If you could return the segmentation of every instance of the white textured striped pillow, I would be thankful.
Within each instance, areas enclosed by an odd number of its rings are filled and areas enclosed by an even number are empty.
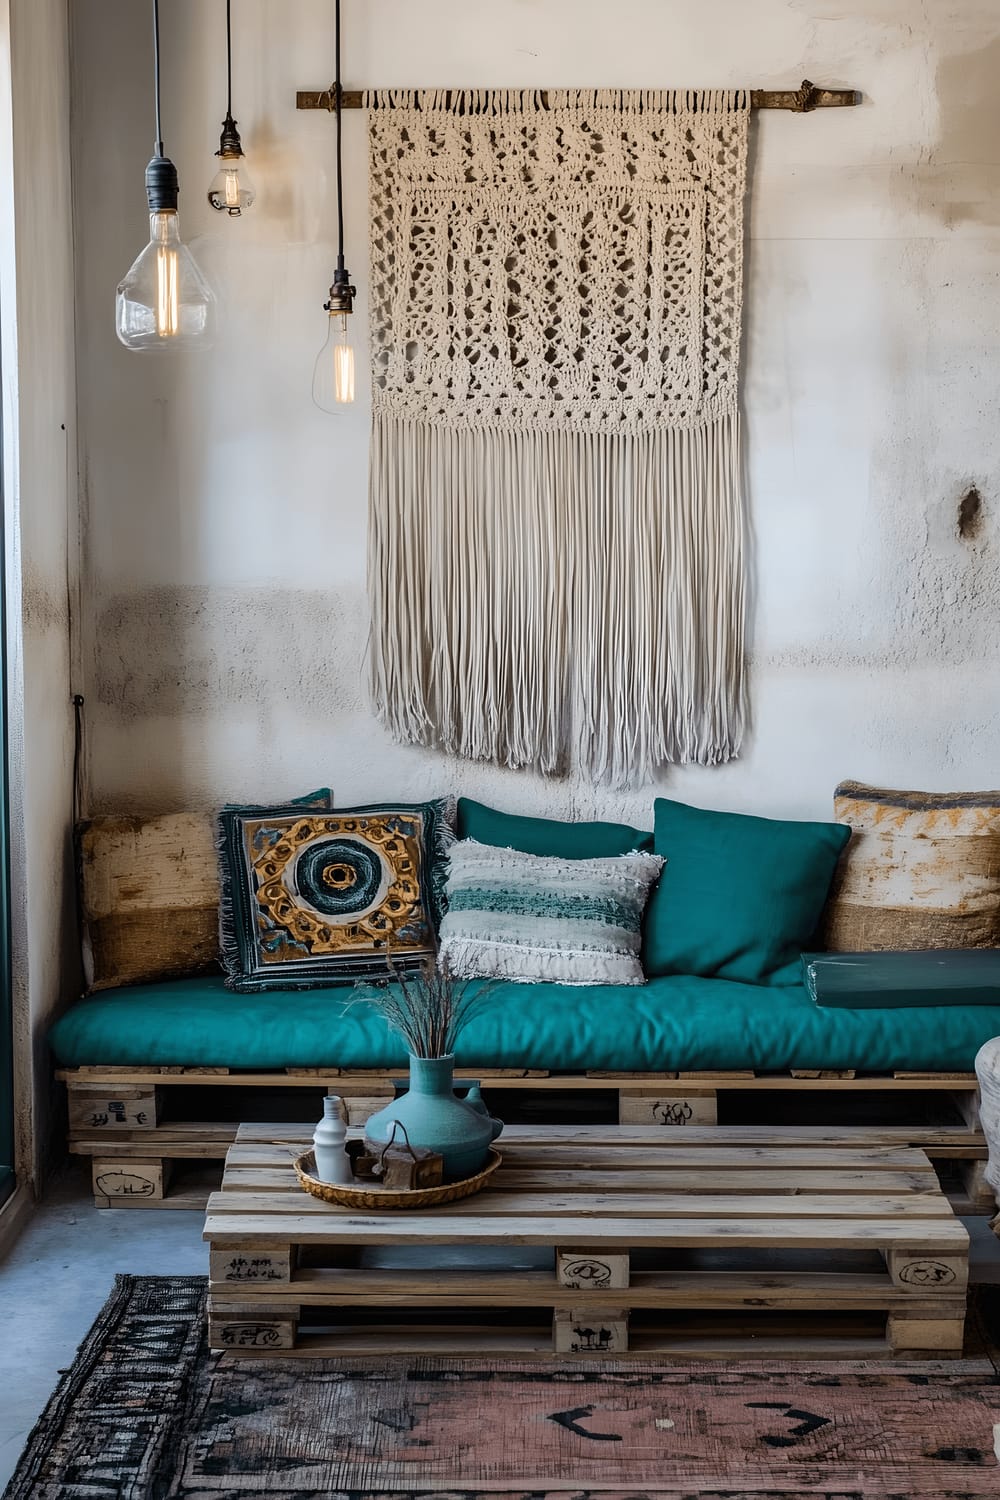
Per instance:
[[[647,899],[665,861],[657,855],[637,852],[609,858],[567,859],[539,856],[465,840],[452,845],[446,891],[448,908],[439,933],[441,959],[456,976],[501,978],[526,982],[550,981],[573,985],[619,984],[637,985],[645,982],[640,960],[642,918]]]

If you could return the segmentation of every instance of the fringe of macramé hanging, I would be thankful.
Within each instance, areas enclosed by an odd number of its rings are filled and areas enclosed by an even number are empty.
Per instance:
[[[741,496],[738,416],[733,413],[695,427],[623,435],[454,429],[375,412],[370,467],[369,585],[372,625],[370,668],[375,711],[397,739],[468,757],[560,775],[574,763],[592,780],[622,786],[648,780],[666,763],[718,764],[738,754],[744,729],[744,522]]]
[[[750,112],[751,92],[745,89],[618,89],[610,88],[544,89],[383,89],[365,91],[364,106],[368,110],[404,108],[453,114],[482,114],[493,115],[561,110],[585,110],[608,109],[621,113],[669,113],[728,114]]]

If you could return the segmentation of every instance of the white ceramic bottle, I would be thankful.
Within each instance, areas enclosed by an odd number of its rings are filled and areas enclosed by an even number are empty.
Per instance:
[[[349,1184],[354,1181],[349,1157],[346,1150],[346,1128],[340,1112],[341,1100],[339,1096],[329,1094],[324,1100],[324,1115],[315,1128],[313,1139],[317,1178],[323,1182],[335,1185]]]

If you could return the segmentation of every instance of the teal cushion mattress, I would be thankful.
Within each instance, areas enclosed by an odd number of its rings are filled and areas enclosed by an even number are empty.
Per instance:
[[[639,987],[581,987],[505,984],[496,988],[463,1035],[457,1054],[462,1065],[570,1070],[691,1070],[748,1068],[763,1071],[797,1068],[936,1071],[969,1070],[980,1044],[1000,1033],[1000,1004],[875,1010],[822,1009],[801,985],[765,988],[714,979],[668,976]],[[205,977],[110,990],[77,1003],[53,1028],[50,1041],[60,1065],[196,1065],[265,1070],[287,1067],[398,1068],[405,1063],[405,1049],[367,1003],[342,988],[237,995],[226,990],[221,977]]]

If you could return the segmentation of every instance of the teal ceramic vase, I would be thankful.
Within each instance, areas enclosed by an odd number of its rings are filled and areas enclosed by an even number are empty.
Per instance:
[[[452,1182],[471,1177],[481,1170],[487,1161],[489,1144],[502,1132],[502,1122],[489,1116],[477,1086],[470,1087],[466,1100],[456,1098],[454,1091],[454,1055],[438,1058],[423,1058],[411,1055],[409,1059],[410,1085],[407,1092],[371,1117],[365,1127],[366,1140],[381,1144],[389,1140],[394,1121],[402,1124],[412,1145],[442,1154],[444,1182]]]

